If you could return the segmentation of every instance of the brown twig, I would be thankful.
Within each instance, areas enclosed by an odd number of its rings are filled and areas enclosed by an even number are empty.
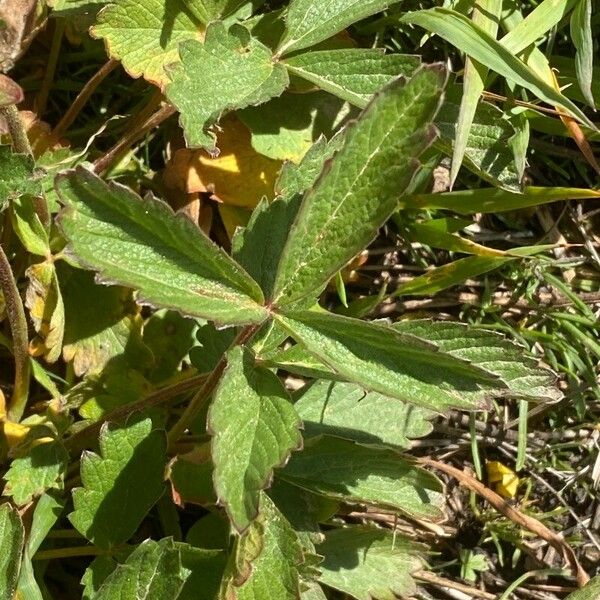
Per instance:
[[[117,142],[107,153],[95,162],[93,166],[96,173],[100,174],[104,172],[125,152],[148,132],[158,126],[177,111],[172,105],[167,104],[160,109],[140,126],[127,132],[122,139]]]
[[[470,586],[448,579],[439,576],[429,571],[424,571],[420,570],[412,574],[414,578],[424,582],[445,588],[453,589],[467,594],[473,598],[479,598],[483,600],[496,600],[497,596],[474,587]]]
[[[562,555],[569,565],[580,587],[582,587],[589,581],[589,577],[577,559],[572,549],[562,538],[536,519],[523,513],[511,505],[503,498],[470,475],[452,466],[426,457],[415,459],[420,464],[435,468],[455,478],[460,484],[480,495],[499,512],[516,524],[530,531],[546,541]]]
[[[119,62],[114,59],[110,59],[87,81],[71,105],[61,119],[52,132],[50,138],[56,140],[62,136],[67,131],[91,96],[102,81],[118,66]]]

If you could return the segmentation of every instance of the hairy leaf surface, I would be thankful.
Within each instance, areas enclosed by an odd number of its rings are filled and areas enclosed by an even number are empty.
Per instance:
[[[10,467],[4,476],[6,483],[3,494],[12,497],[15,503],[19,506],[29,503],[33,498],[41,495],[47,490],[55,488],[62,488],[64,474],[68,463],[68,454],[60,442],[48,442],[33,446],[27,454],[13,460]]]
[[[170,73],[171,82],[166,89],[167,97],[181,112],[181,121],[188,146],[205,148],[216,155],[215,137],[207,130],[225,111],[260,104],[283,92],[289,81],[285,68],[273,60],[272,51],[250,35],[247,29],[239,25],[234,25],[229,29],[221,22],[213,22],[207,29],[204,43],[192,41],[182,43],[179,48],[181,62]],[[218,93],[215,89],[215,81],[219,82]]]
[[[434,343],[444,352],[468,361],[498,375],[509,387],[504,393],[506,396],[533,401],[555,402],[564,397],[556,385],[556,375],[551,371],[539,365],[539,362],[516,344],[497,333],[451,321],[405,320],[394,323],[393,328],[401,332],[411,334]]]
[[[203,29],[200,20],[189,8],[189,3],[184,0],[113,0],[99,15],[97,22],[90,31],[93,36],[104,39],[109,56],[122,61],[124,67],[132,77],[142,77],[162,87],[168,82],[165,66],[178,62],[178,47],[181,42],[192,39],[202,39]]]
[[[99,547],[109,548],[127,541],[134,533],[147,513],[164,492],[163,474],[166,461],[166,438],[163,431],[153,430],[151,419],[131,419],[124,425],[104,424],[100,434],[100,455],[85,451],[81,461],[81,479],[83,487],[73,489],[74,512],[69,515],[70,521],[80,533]]]
[[[314,492],[351,503],[362,503],[395,509],[414,518],[438,520],[442,517],[441,505],[443,501],[442,486],[436,477],[404,460],[396,452],[365,447],[346,440],[326,436],[307,441],[303,451],[293,454],[288,464],[279,475],[283,479]]]
[[[25,154],[18,154],[13,152],[10,146],[4,145],[0,145],[0,211],[4,209],[8,200],[22,194],[31,194],[35,195],[41,192],[41,185],[39,179],[34,176],[34,160]]]
[[[419,164],[415,159],[434,140],[435,131],[431,123],[437,111],[445,81],[445,71],[440,65],[420,69],[408,82],[401,78],[393,82],[376,96],[357,122],[346,132],[344,145],[334,160],[326,166],[314,188],[306,194],[283,253],[275,281],[274,303],[280,305],[292,302],[310,294],[316,295],[333,275],[372,240],[378,229],[387,219],[396,206],[398,198],[409,184]]]
[[[170,537],[159,541],[147,540],[138,546],[131,554],[123,564],[117,566],[115,570],[107,577],[92,600],[130,600],[134,598],[138,600],[172,600],[178,597],[185,580],[181,572],[181,558],[179,550]]]
[[[209,412],[208,425],[212,435],[212,457],[215,465],[214,480],[217,495],[238,530],[243,531],[258,514],[260,491],[268,485],[272,476],[273,468],[282,465],[287,459],[291,451],[301,446],[300,421],[285,389],[277,376],[267,369],[254,366],[252,357],[238,346],[228,354],[228,365],[217,390]]]
[[[428,410],[410,405],[376,392],[366,392],[362,386],[352,383],[317,380],[305,391],[301,394],[294,406],[304,424],[306,438],[324,434],[348,439],[368,446],[386,446],[398,448],[409,448],[411,439],[422,437],[430,433],[432,429],[430,420],[435,414]]]
[[[312,312],[303,312],[276,316],[280,323],[289,331],[292,336],[337,373],[347,379],[379,393],[440,412],[449,408],[476,409],[486,406],[491,384],[501,389],[506,386],[493,375],[479,367],[440,351],[433,345],[410,335],[404,335],[385,325],[365,322],[342,316]]]
[[[420,557],[424,547],[405,537],[386,530],[365,526],[353,526],[328,531],[322,544],[317,545],[317,552],[323,556],[323,562],[319,565],[321,570],[320,581],[327,586],[349,595],[358,600],[394,600],[399,597],[410,597],[417,589],[411,574],[421,568],[423,563]]]
[[[142,200],[129,189],[119,185],[106,183],[87,170],[79,168],[57,178],[56,188],[65,207],[60,216],[61,228],[69,242],[69,250],[84,267],[97,271],[103,280],[128,286],[139,290],[139,302],[178,310],[183,313],[231,324],[263,321],[266,311],[258,304],[262,302],[262,294],[258,286],[237,263],[205,236],[188,217],[175,215],[168,205],[155,199]]]
[[[351,103],[362,108],[366,106],[374,94],[392,79],[401,75],[409,78],[420,65],[420,57],[415,55],[387,54],[377,49],[368,49],[351,48],[336,50],[317,50],[291,56],[283,61],[290,72]]]
[[[298,600],[300,587],[299,568],[304,560],[298,536],[290,524],[276,507],[270,498],[263,493],[261,497],[261,513],[248,529],[237,541],[235,551],[224,577],[223,584],[222,597],[234,600]]]
[[[358,21],[386,9],[398,0],[291,0],[285,16],[286,32],[280,44],[278,53],[285,54],[312,46],[332,36]]]

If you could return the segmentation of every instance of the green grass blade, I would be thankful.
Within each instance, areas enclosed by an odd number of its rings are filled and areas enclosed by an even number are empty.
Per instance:
[[[509,50],[463,15],[448,9],[438,7],[431,9],[411,12],[401,17],[403,22],[420,26],[427,30],[435,33],[453,45],[464,50],[469,56],[504,77],[529,90],[542,100],[550,104],[561,108],[574,118],[594,129],[597,128],[579,107],[545,81],[529,66],[519,59]]]
[[[452,188],[459,172],[466,149],[470,130],[481,95],[485,87],[485,83],[488,73],[488,68],[467,56],[466,59],[463,80],[463,91],[452,159],[450,178],[450,188]],[[498,23],[502,8],[502,0],[480,0],[473,8],[472,21],[495,39],[498,29]]]

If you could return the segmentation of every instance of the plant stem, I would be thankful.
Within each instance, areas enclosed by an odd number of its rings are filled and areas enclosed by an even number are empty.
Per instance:
[[[192,399],[181,416],[168,433],[167,439],[169,449],[173,446],[193,421],[218,384],[227,364],[227,355],[223,354],[215,367],[208,377],[203,385]],[[258,329],[259,325],[250,325],[243,328],[231,344],[230,349],[247,342]]]
[[[126,418],[133,413],[140,410],[145,410],[157,407],[170,401],[175,397],[191,391],[195,389],[206,380],[206,375],[196,375],[172,385],[158,390],[139,400],[120,407],[108,413],[100,420],[87,427],[78,431],[63,442],[66,449],[73,453],[78,452],[90,444],[97,436],[102,426],[106,422],[119,422]]]
[[[72,124],[82,109],[101,82],[118,66],[119,62],[114,59],[110,59],[88,80],[64,115],[54,129],[50,137],[56,139],[63,135]]]
[[[35,102],[35,109],[38,116],[42,117],[45,111],[50,90],[54,79],[66,22],[65,19],[60,18],[55,21],[55,27],[45,72],[41,87],[37,95]]]
[[[140,127],[130,131],[120,140],[103,156],[94,163],[94,169],[96,173],[100,174],[104,172],[126,151],[137,141],[142,138],[145,134],[159,125],[176,112],[176,109],[170,105],[165,105],[143,123]]]
[[[23,123],[21,119],[16,105],[7,105],[9,106],[0,107],[0,115],[5,118],[12,141],[12,145],[15,152],[33,156],[32,149]]]
[[[66,548],[58,548],[39,551],[33,556],[33,560],[47,560],[86,556],[98,556],[111,554],[111,550],[107,550],[93,546],[88,545],[86,546],[78,546]]]
[[[3,293],[6,305],[6,311],[13,341],[13,352],[15,360],[15,374],[14,387],[10,407],[8,413],[10,419],[16,422],[20,420],[24,412],[28,396],[30,375],[30,361],[28,351],[28,327],[24,307],[7,257],[1,245],[0,247],[0,287]]]

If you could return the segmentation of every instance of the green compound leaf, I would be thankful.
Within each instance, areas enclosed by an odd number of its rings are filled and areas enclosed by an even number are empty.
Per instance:
[[[550,370],[540,366],[538,361],[516,344],[495,332],[468,326],[461,323],[424,320],[406,320],[395,323],[392,327],[397,331],[414,335],[436,344],[440,350],[484,368],[488,371],[497,374],[507,385],[508,389],[502,393],[508,397],[540,402],[557,402],[564,396],[556,385],[556,375]]]
[[[375,97],[356,123],[346,132],[344,145],[333,160],[326,165],[314,188],[306,194],[282,256],[275,282],[274,303],[280,305],[292,302],[310,294],[317,295],[331,277],[372,240],[380,226],[386,221],[397,205],[398,198],[408,186],[420,163],[415,160],[436,136],[432,121],[437,111],[446,77],[444,68],[439,64],[419,69],[409,81],[399,78],[391,83]]]
[[[138,302],[178,310],[185,314],[207,318],[225,324],[260,322],[266,317],[266,311],[260,304],[263,300],[259,286],[222,250],[209,240],[188,217],[175,215],[168,205],[155,199],[143,200],[124,186],[106,183],[82,167],[57,177],[56,184],[57,192],[65,206],[59,217],[60,226],[69,243],[68,250],[86,268],[97,271],[101,280],[126,286],[139,290]]]
[[[42,495],[47,489],[62,489],[63,479],[68,463],[68,454],[60,442],[48,442],[33,446],[27,455],[14,459],[4,477],[6,484],[3,495],[12,497],[15,503],[19,506],[27,504],[35,497]]]
[[[380,49],[367,49],[352,48],[348,49],[311,51],[286,58],[283,63],[290,72],[347,101],[356,106],[364,108],[374,94],[392,79],[400,75],[411,76],[420,64],[420,57],[415,55],[385,54]]]
[[[96,25],[91,28],[91,34],[95,37],[104,39],[109,56],[121,60],[124,68],[133,77],[142,77],[162,88],[168,81],[164,66],[176,63],[179,57],[178,47],[184,40],[201,39],[203,30],[200,20],[191,13],[186,0],[116,0],[100,12]]]
[[[307,441],[303,451],[293,454],[288,464],[277,477],[314,492],[350,503],[360,503],[395,509],[413,518],[440,520],[443,516],[441,506],[443,502],[442,485],[436,477],[406,461],[396,452],[365,447],[345,440],[327,436]]]
[[[339,375],[364,387],[390,397],[433,410],[439,413],[453,407],[468,410],[480,409],[488,405],[492,389],[502,389],[506,387],[497,377],[478,366],[438,350],[436,346],[413,336],[399,333],[387,325],[371,323],[333,314],[312,312],[297,312],[285,316],[277,315],[277,319],[293,337]]]
[[[281,55],[312,46],[332,36],[358,21],[387,9],[392,4],[399,0],[291,0],[285,16],[286,31],[277,52]]]
[[[203,147],[212,153],[217,153],[214,136],[207,129],[220,118],[221,114],[229,110],[260,104],[282,93],[289,83],[287,72],[283,66],[273,61],[272,51],[250,35],[247,29],[239,25],[234,25],[228,30],[223,22],[214,22],[207,27],[205,42],[191,41],[181,43],[179,49],[181,62],[169,72],[171,80],[166,89],[167,98],[178,108],[188,147]],[[218,91],[214,85],[218,82]]]
[[[163,431],[153,430],[151,419],[131,419],[124,425],[104,424],[100,434],[100,455],[89,452],[84,453],[81,460],[81,479],[83,487],[73,489],[74,511],[68,517],[79,532],[99,547],[109,548],[125,542],[133,535],[147,513],[161,496],[165,488],[163,479],[166,460],[166,437]]]
[[[386,530],[363,526],[356,526],[332,530],[325,533],[325,541],[316,547],[317,552],[324,557],[319,567],[321,571],[320,583],[349,595],[358,600],[394,600],[399,597],[410,597],[417,589],[411,574],[423,567],[423,563],[420,556],[425,548],[409,539]]]
[[[2,551],[0,554],[0,598],[12,599],[15,593],[21,565],[21,557],[24,546],[25,533],[22,521],[17,510],[7,503],[0,505],[0,547]]]
[[[362,386],[353,383],[318,380],[308,387],[294,404],[295,409],[303,421],[305,430],[304,437],[311,437],[326,434],[354,441],[364,445],[379,447],[384,446],[403,449],[410,447],[411,439],[423,437],[432,431],[430,420],[435,414],[428,410],[410,405],[376,392],[366,392]]]
[[[93,600],[172,600],[178,597],[185,581],[182,572],[182,567],[180,551],[170,537],[157,542],[148,540],[139,545],[131,554],[123,564],[117,566],[113,572],[109,575],[94,596]],[[141,490],[137,487],[132,487],[136,495]]]
[[[41,183],[35,174],[34,163],[32,158],[24,154],[18,154],[13,152],[10,146],[0,145],[0,212],[4,209],[9,200],[23,194],[38,195],[41,191]]]
[[[215,467],[213,478],[217,495],[237,529],[242,532],[258,514],[260,491],[270,484],[274,467],[284,465],[293,449],[301,448],[300,420],[281,381],[269,370],[254,366],[252,357],[238,346],[229,353],[227,367],[217,390],[208,415],[208,427],[212,434],[212,456]]]
[[[300,581],[299,570],[304,560],[302,548],[298,536],[290,524],[282,515],[268,496],[263,493],[260,498],[261,512],[259,516],[237,541],[235,551],[224,576],[222,592],[220,596],[229,600],[298,600],[300,591]]]

